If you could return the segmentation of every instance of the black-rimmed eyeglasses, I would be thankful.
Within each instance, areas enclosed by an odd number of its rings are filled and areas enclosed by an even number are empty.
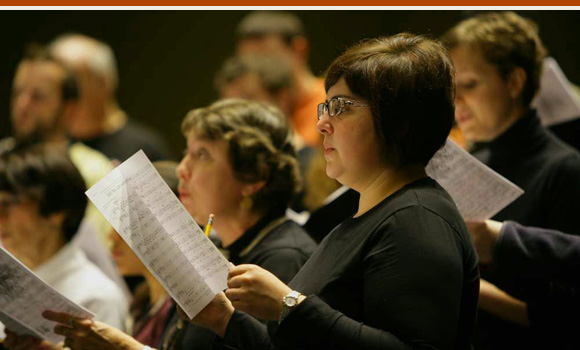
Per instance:
[[[318,120],[320,120],[324,114],[324,113],[328,111],[329,116],[333,117],[343,112],[345,106],[358,107],[371,107],[366,104],[362,104],[358,101],[341,99],[341,97],[335,97],[328,101],[329,102],[324,102],[319,104],[317,109],[318,115]]]

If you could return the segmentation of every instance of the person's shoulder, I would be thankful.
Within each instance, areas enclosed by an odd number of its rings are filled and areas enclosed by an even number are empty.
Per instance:
[[[553,164],[557,165],[561,162],[572,162],[577,163],[580,167],[580,152],[569,145],[560,139],[550,131],[546,130],[547,137],[547,141],[543,150],[543,153],[545,158],[544,160],[549,164]]]
[[[97,161],[103,163],[110,163],[109,158],[101,152],[81,142],[73,142],[69,147],[69,156],[72,158],[89,158],[93,161]]]
[[[110,160],[102,153],[80,142],[76,142],[69,146],[69,156],[87,183],[87,186],[91,186],[97,182],[114,168]]]
[[[132,119],[129,119],[122,129],[119,130],[119,135],[121,138],[146,152],[152,161],[164,159],[169,159],[169,148],[165,140],[158,132],[146,125]]]
[[[123,136],[129,136],[136,139],[143,140],[151,139],[157,142],[161,142],[161,136],[155,130],[148,126],[140,122],[136,121],[130,118],[125,125],[119,130]]]
[[[91,299],[101,299],[115,301],[124,301],[124,296],[122,291],[116,283],[107,276],[91,261],[85,255],[82,264],[79,266],[77,271],[78,285],[82,285],[88,292],[88,297]]]
[[[3,152],[11,151],[15,146],[15,139],[12,137],[6,137],[2,139],[0,139],[0,154],[5,153]]]
[[[542,165],[539,172],[540,176],[557,179],[574,178],[575,181],[579,175],[580,177],[580,152],[569,146],[551,134],[551,136],[541,156],[540,162]]]
[[[298,253],[302,253],[311,254],[316,248],[317,244],[304,229],[295,222],[291,220],[287,220],[274,229],[264,240],[263,243],[271,250],[277,250],[294,251]]]
[[[447,192],[434,180],[430,178],[426,178],[416,182],[407,188],[404,194],[397,197],[392,206],[390,215],[386,216],[385,224],[391,225],[395,222],[399,225],[406,225],[410,226],[423,225],[428,221],[436,221],[447,224],[453,231],[461,236],[465,236],[465,224],[455,204]]]
[[[412,208],[424,208],[436,212],[444,211],[448,214],[453,215],[457,213],[456,207],[448,193],[432,178],[427,177],[409,184],[404,187],[380,204],[381,216],[388,217],[398,212]]]

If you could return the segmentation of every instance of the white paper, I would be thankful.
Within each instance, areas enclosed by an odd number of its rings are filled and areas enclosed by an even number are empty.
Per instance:
[[[56,324],[42,317],[42,312],[49,310],[64,312],[77,317],[93,319],[94,314],[71,301],[49,286],[3,248],[0,247],[0,321],[5,324],[7,329],[11,330],[20,335],[32,335],[46,340],[54,344],[64,340],[62,336],[55,334],[53,330]]]
[[[552,125],[579,118],[580,116],[580,99],[577,95],[554,58],[549,57],[544,60],[540,89],[538,93],[533,101],[532,106],[536,108],[542,124],[546,126]]]
[[[85,193],[136,254],[191,319],[211,301],[217,293],[227,288],[228,262],[195,222],[143,152],[139,151],[134,155],[116,168]]]
[[[426,167],[427,174],[433,178],[450,194],[462,216],[466,220],[485,220],[492,217],[524,193],[522,189],[500,175],[475,158],[448,138],[445,146],[437,152]]]

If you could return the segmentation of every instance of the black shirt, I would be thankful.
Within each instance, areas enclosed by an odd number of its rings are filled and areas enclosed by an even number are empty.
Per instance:
[[[315,250],[317,245],[300,226],[286,217],[282,216],[275,217],[267,216],[260,220],[241,237],[225,249],[229,254],[229,261],[235,265],[246,264],[255,264],[271,272],[285,283],[289,283]],[[266,234],[263,238],[252,247],[253,242],[259,236]],[[268,230],[272,225],[276,226],[272,230]]]
[[[110,134],[103,135],[89,140],[79,140],[88,146],[97,150],[106,155],[109,159],[123,162],[142,148],[147,157],[153,162],[160,160],[166,160],[171,158],[169,150],[166,144],[158,134],[138,123],[128,119],[126,124],[120,129]]]
[[[474,153],[477,158],[494,170],[523,189],[525,193],[492,218],[498,221],[513,220],[525,225],[553,229],[580,236],[580,226],[577,219],[580,210],[580,154],[554,136],[542,126],[534,110],[531,110],[501,135]],[[512,323],[481,310],[479,314],[478,327],[475,344],[481,349],[512,349],[516,348],[543,349],[542,333]],[[497,285],[509,294],[521,300],[528,300],[531,292],[537,288],[541,288],[536,281],[524,278],[512,278],[508,281],[502,279],[499,269],[482,268],[482,277]]]
[[[528,316],[532,330],[543,335],[544,342],[540,346],[546,349],[580,349],[580,340],[576,334],[580,326],[580,237],[564,234],[557,231],[531,227],[525,227],[517,223],[508,221],[504,223],[494,250],[494,263],[498,271],[503,277],[499,280],[520,279],[527,279],[539,282],[526,299],[528,307]]]
[[[309,296],[278,326],[276,321],[268,323],[269,332],[261,325],[246,314],[235,311],[226,332],[225,343],[232,348],[247,349],[391,349],[417,348],[442,349],[468,349],[475,322],[479,282],[476,254],[464,223],[451,198],[433,179],[426,178],[407,185],[358,218],[349,218],[331,232],[292,281],[289,287]]]
[[[359,193],[351,189],[348,189],[337,198],[312,212],[308,220],[303,227],[311,236],[315,241],[320,242],[325,238],[327,234],[333,230],[338,225],[346,219],[353,216],[357,212],[359,199]]]
[[[569,146],[562,142],[541,126],[539,119],[534,111],[530,111],[527,115],[521,118],[504,133],[475,153],[473,155],[494,170],[523,189],[525,193],[492,218],[498,221],[512,220],[524,225],[554,229],[571,234],[580,235],[580,225],[576,219],[580,209],[580,154]]]
[[[579,118],[553,125],[551,125],[548,127],[550,131],[554,133],[557,137],[575,149],[575,150],[580,151],[580,116]]]

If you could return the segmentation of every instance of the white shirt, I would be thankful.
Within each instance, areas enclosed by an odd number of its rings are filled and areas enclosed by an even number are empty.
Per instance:
[[[59,252],[48,261],[34,269],[34,273],[56,290],[71,300],[96,314],[95,319],[120,329],[124,330],[124,323],[127,312],[127,302],[120,288],[89,260],[80,248],[73,244],[68,243]]]
[[[119,271],[111,255],[103,244],[98,238],[98,234],[92,223],[88,221],[85,215],[77,232],[73,238],[72,243],[80,248],[85,254],[88,260],[94,264],[122,290],[127,300],[130,300],[132,297],[131,293]]]

